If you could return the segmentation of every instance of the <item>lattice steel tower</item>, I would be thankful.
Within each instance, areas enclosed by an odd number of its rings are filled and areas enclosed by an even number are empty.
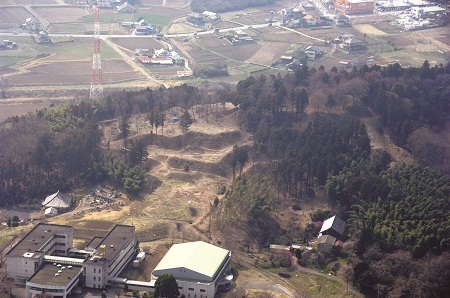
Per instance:
[[[94,22],[95,20],[94,29],[94,48],[92,66],[92,72],[90,94],[90,99],[100,100],[103,99],[102,73],[101,61],[100,46],[100,35],[99,6],[98,1],[95,7],[94,16]]]

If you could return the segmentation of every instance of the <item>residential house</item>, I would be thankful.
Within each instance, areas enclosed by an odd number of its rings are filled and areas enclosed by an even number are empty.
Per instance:
[[[153,54],[152,50],[148,49],[135,49],[135,56],[152,56]]]
[[[135,32],[136,35],[147,35],[152,33],[153,32],[153,28],[150,26],[146,26],[140,25],[136,27]]]
[[[303,11],[313,11],[315,10],[315,6],[311,3],[308,1],[304,1],[300,3],[301,7],[305,10]]]
[[[208,11],[204,11],[202,14],[205,21],[210,23],[214,23],[220,19],[219,15],[216,13]]]
[[[110,8],[112,7],[111,2],[110,0],[97,0],[98,6],[101,8]]]
[[[343,14],[338,14],[340,15],[335,16],[334,20],[334,24],[339,27],[350,26],[350,20],[347,16]]]
[[[308,14],[309,15],[307,15],[303,17],[304,23],[308,26],[316,26],[317,22],[317,18],[313,16]]]
[[[21,25],[22,28],[26,30],[33,31],[34,31],[39,27],[36,21],[30,17],[26,19],[24,24]]]
[[[317,248],[319,252],[331,252],[335,246],[337,241],[337,238],[330,235],[320,235],[322,236],[318,237]]]
[[[125,3],[117,7],[117,11],[121,13],[135,13],[136,11],[136,9],[132,6],[126,2]]]
[[[342,219],[337,216],[333,216],[325,220],[323,223],[319,233],[319,237],[323,235],[330,235],[339,239],[341,239],[344,234],[345,228],[345,223]]]
[[[163,48],[159,49],[155,49],[154,51],[153,58],[169,58],[171,57],[171,53],[167,50]]]
[[[281,62],[282,64],[286,64],[286,65],[293,62],[293,57],[291,56],[284,55],[280,57]]]
[[[307,59],[311,60],[315,60],[315,59],[320,57],[323,56],[324,52],[323,50],[316,46],[312,45],[310,46],[308,46],[305,50],[305,54],[307,58]]]
[[[334,4],[334,7],[336,10],[348,15],[353,14],[362,14],[373,13],[374,7],[374,1],[372,0],[336,0]]]
[[[360,40],[356,38],[352,38],[350,39],[344,40],[343,45],[342,43],[342,48],[349,53],[362,52],[366,51],[367,49],[367,45],[365,41]]]
[[[297,28],[302,26],[302,20],[298,19],[294,19],[296,20],[290,20],[288,24],[287,25],[288,27],[293,28]]]
[[[202,26],[205,24],[205,21],[202,14],[196,13],[192,13],[187,16],[187,22],[188,22],[195,25]]]

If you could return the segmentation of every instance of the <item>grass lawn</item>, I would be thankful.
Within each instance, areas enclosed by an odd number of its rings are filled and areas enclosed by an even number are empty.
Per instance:
[[[337,281],[327,279],[325,276],[323,277],[309,274],[297,271],[290,271],[286,269],[282,268],[274,268],[268,270],[275,274],[281,273],[285,273],[290,275],[292,277],[283,279],[301,292],[306,294],[312,297],[340,297],[345,296],[346,288]]]
[[[9,66],[29,59],[33,57],[10,56],[6,56],[0,55],[0,66]]]
[[[66,60],[86,60],[92,59],[93,49],[93,41],[88,43],[82,42],[83,43],[71,42],[55,44],[50,47],[48,47],[47,51],[56,55],[51,60],[60,58]],[[121,57],[116,51],[103,41],[102,40],[100,44],[102,59],[117,59]]]

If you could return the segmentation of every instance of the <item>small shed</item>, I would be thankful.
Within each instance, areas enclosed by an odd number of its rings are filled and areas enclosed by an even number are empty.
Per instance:
[[[332,250],[336,243],[337,238],[330,235],[321,235],[320,237],[319,235],[317,247],[320,253],[321,252],[329,252]]]
[[[136,257],[136,260],[142,261],[144,260],[146,255],[145,252],[139,252]]]
[[[50,207],[45,209],[44,214],[47,217],[52,217],[58,215],[58,209],[54,207]]]

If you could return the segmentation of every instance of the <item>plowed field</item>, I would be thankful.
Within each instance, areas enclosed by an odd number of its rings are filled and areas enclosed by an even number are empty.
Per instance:
[[[84,16],[89,15],[89,11],[85,8],[81,7],[72,7],[69,6],[65,7],[35,7],[33,8],[40,16],[44,18],[50,23],[67,23],[76,22]]]
[[[8,76],[8,82],[13,85],[27,85],[76,84],[88,84],[91,79],[91,67],[92,63],[89,61],[76,61],[72,62],[45,63],[30,67],[26,72],[16,75]],[[102,61],[103,71],[103,83],[115,83],[140,78],[141,74],[132,70],[130,66],[121,60],[108,60]]]

